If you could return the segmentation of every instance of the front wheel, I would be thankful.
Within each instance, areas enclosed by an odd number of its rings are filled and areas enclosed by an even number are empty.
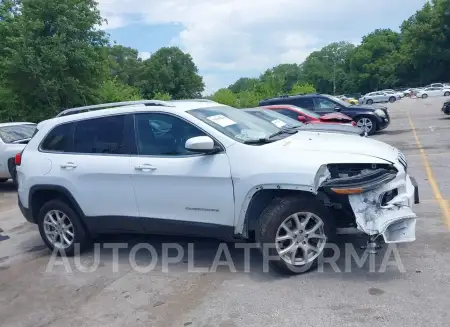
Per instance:
[[[369,105],[373,104],[373,100],[371,99],[369,99],[365,102]]]
[[[422,97],[424,99],[425,99],[429,96],[427,94],[423,94]]]
[[[444,96],[449,96],[450,94],[450,92],[448,91],[444,93]]]
[[[257,232],[257,238],[264,256],[268,259],[270,266],[279,272],[285,274],[298,274],[306,272],[316,267],[320,256],[326,251],[326,245],[334,240],[335,230],[334,220],[331,214],[324,205],[314,199],[304,198],[297,196],[288,197],[275,199],[262,213],[259,220],[259,229]]]
[[[390,97],[389,100],[390,103],[392,103],[396,101],[396,98],[394,97]]]
[[[369,135],[371,135],[375,133],[376,131],[376,123],[372,118],[368,117],[361,117],[357,119],[357,126],[362,129]]]

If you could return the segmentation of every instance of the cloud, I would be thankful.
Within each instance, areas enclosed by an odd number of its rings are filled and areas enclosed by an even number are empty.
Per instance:
[[[151,54],[151,52],[147,52],[143,51],[144,52],[139,52],[138,57],[142,59],[142,60],[146,60],[146,59],[150,58]]]
[[[126,21],[126,17],[139,15],[141,21],[147,24],[181,24],[184,30],[171,41],[191,54],[200,70],[213,70],[218,73],[231,71],[242,72],[267,69],[280,63],[301,63],[310,52],[334,41],[348,40],[353,43],[359,42],[363,35],[377,28],[398,27],[403,20],[412,14],[424,4],[427,0],[409,0],[407,7],[402,0],[380,0],[375,2],[367,0],[276,0],[163,0],[99,0],[100,10],[112,23],[108,25],[110,29],[133,23],[133,20]]]

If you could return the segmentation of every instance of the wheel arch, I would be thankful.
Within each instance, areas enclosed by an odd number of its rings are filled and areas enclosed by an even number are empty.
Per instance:
[[[35,222],[36,222],[40,210],[45,203],[49,201],[54,199],[58,199],[63,201],[67,203],[80,217],[84,226],[84,214],[79,205],[71,193],[68,189],[62,186],[58,185],[34,185],[30,188],[29,197],[29,208],[31,211],[31,216]]]
[[[243,203],[237,220],[235,224],[235,235],[239,237],[247,239],[252,237],[258,220],[262,212],[267,206],[270,203],[277,198],[297,194],[295,195],[306,197],[317,197],[313,187],[308,187],[295,185],[281,184],[274,185],[273,183],[269,185],[260,185],[252,188],[247,194]]]

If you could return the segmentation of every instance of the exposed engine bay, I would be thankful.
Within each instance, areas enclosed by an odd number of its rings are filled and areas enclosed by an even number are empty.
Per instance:
[[[416,186],[401,165],[397,167],[392,164],[330,164],[320,167],[315,179],[316,190],[323,193],[326,205],[334,208],[352,211],[356,228],[371,236],[377,236],[382,235],[386,243],[392,243],[411,242],[415,240],[416,215],[411,209],[412,204],[419,202],[416,196]]]

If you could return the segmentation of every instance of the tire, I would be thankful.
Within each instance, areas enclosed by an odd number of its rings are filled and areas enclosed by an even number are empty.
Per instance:
[[[282,274],[292,275],[304,273],[317,267],[318,262],[321,255],[328,251],[326,244],[334,242],[336,233],[334,218],[324,205],[314,198],[294,196],[274,199],[260,216],[256,236],[263,254],[273,269]],[[304,222],[307,214],[312,215],[307,224],[300,227],[298,224],[298,235],[296,240],[290,239],[283,241],[276,242],[277,235],[283,237],[288,236],[287,231],[281,227],[283,223],[287,224],[292,223],[290,226],[294,228],[295,218],[289,218],[295,213],[299,214],[298,218],[300,223]],[[300,258],[298,256],[300,251],[304,260],[304,252],[300,250],[303,244],[316,245],[316,251],[307,250],[309,261],[297,262]],[[308,237],[308,234],[304,231],[313,229],[313,227],[318,221],[322,222],[322,226],[317,229],[316,232],[310,232],[309,235],[319,235],[324,238]],[[294,250],[284,255],[279,252],[291,246],[297,246]],[[290,260],[294,252],[294,263]],[[279,234],[286,231],[286,235]]]
[[[368,116],[361,116],[354,119],[356,122],[358,127],[359,127],[365,131],[369,135],[373,135],[377,130],[377,123],[372,117]],[[370,120],[370,125],[369,123]]]
[[[444,93],[444,96],[449,96],[450,94],[450,92],[448,91]]]
[[[17,171],[15,165],[11,170],[11,175],[14,187],[17,189],[18,189],[18,188]]]
[[[57,212],[64,214],[68,219],[64,218],[65,225],[68,225],[69,221],[72,225],[72,229],[70,229],[73,235],[72,239],[69,236],[69,241],[73,241],[66,248],[58,247],[58,254],[62,253],[68,256],[73,256],[75,253],[75,244],[80,244],[80,250],[86,249],[90,243],[90,239],[87,232],[84,227],[79,216],[68,204],[63,201],[55,199],[45,203],[39,212],[37,219],[38,226],[41,237],[48,248],[52,251],[56,249],[55,243],[50,240],[46,233],[46,226],[50,225],[44,222],[50,219],[45,217],[51,212],[53,213],[53,218],[55,221]],[[60,236],[56,236],[56,242],[59,238],[61,240]]]
[[[429,96],[427,94],[423,94],[422,97],[422,99],[425,99]]]
[[[392,97],[389,98],[389,102],[392,103],[394,103],[396,100],[396,98],[392,96]]]
[[[372,99],[368,99],[366,102],[366,104],[370,105],[373,104],[373,100]]]

